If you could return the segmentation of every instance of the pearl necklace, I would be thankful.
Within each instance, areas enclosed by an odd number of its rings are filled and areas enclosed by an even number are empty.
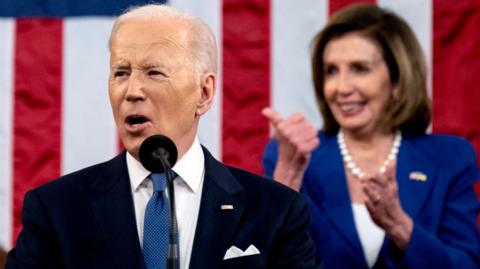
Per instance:
[[[347,148],[347,146],[345,142],[344,135],[342,130],[340,130],[337,135],[337,139],[341,154],[344,162],[346,166],[354,176],[360,179],[364,177],[367,174],[359,168],[355,163]],[[385,172],[386,168],[390,162],[390,161],[395,160],[398,153],[402,138],[401,134],[400,132],[396,132],[394,140],[388,156],[379,169],[379,172],[383,174]]]

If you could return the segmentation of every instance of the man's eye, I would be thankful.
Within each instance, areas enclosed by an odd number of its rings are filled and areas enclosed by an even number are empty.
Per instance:
[[[157,70],[150,70],[146,73],[150,76],[165,76],[165,74]]]
[[[116,78],[128,76],[128,72],[126,71],[115,71],[114,73],[114,77]]]

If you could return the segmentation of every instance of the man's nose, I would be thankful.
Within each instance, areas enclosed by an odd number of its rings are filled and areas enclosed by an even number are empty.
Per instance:
[[[145,100],[145,95],[143,78],[139,72],[132,72],[129,78],[127,91],[125,97],[127,101],[132,101],[132,102]]]

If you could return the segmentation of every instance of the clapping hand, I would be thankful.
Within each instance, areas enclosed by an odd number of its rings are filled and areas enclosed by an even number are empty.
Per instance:
[[[376,224],[383,229],[386,233],[397,246],[401,250],[406,251],[413,228],[413,221],[402,208],[401,205],[398,194],[398,187],[395,175],[395,164],[391,163],[383,174],[380,173],[374,176],[370,176],[363,180],[362,179],[363,190],[367,196],[366,205],[371,217]]]

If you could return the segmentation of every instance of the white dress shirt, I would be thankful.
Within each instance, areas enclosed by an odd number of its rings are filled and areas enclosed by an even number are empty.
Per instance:
[[[197,136],[194,142],[184,156],[176,163],[172,169],[178,176],[174,179],[175,199],[175,204],[178,224],[179,238],[180,264],[180,268],[188,268],[190,260],[200,204],[202,192],[204,176],[204,155]],[[152,195],[153,191],[152,183],[149,177],[150,172],[143,167],[140,162],[127,152],[127,164],[130,180],[135,210],[137,228],[140,244],[143,248],[144,215],[147,204]]]
[[[375,224],[371,218],[367,208],[366,208],[365,204],[353,203],[352,206],[354,219],[357,232],[359,236],[360,240],[367,263],[370,268],[372,268],[376,261],[378,257],[380,251],[383,244],[385,234],[384,230]]]

